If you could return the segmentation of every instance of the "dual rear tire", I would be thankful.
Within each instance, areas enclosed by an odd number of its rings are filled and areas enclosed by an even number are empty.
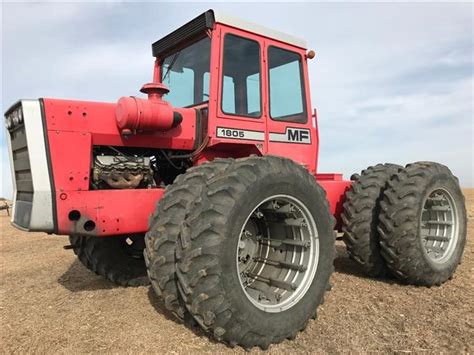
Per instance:
[[[364,170],[360,176],[356,176],[351,190],[347,192],[342,216],[344,239],[350,257],[370,276],[384,276],[390,274],[405,283],[428,286],[439,285],[451,278],[460,262],[466,240],[466,228],[467,220],[464,199],[457,179],[448,168],[440,164],[431,162],[419,162],[403,167],[390,164],[380,164]]]
[[[190,177],[184,176],[169,189],[158,205],[156,219],[146,237],[147,248],[145,252],[149,274],[157,294],[163,298],[167,307],[173,305],[166,298],[177,300],[181,314],[170,308],[180,318],[189,313],[198,325],[214,338],[232,346],[240,345],[247,349],[257,345],[264,350],[272,343],[295,337],[297,332],[305,328],[309,320],[316,317],[316,309],[322,302],[333,269],[334,247],[334,220],[330,213],[324,191],[303,167],[287,159],[267,156],[211,162],[195,168],[183,175],[202,175],[202,179],[194,184],[191,192],[188,182]],[[171,261],[171,247],[166,253],[159,246],[163,238],[167,238],[163,226],[170,217],[167,211],[167,201],[177,201],[172,196],[179,187],[185,188],[189,203],[181,209],[180,229],[174,237],[176,251],[174,270]],[[166,280],[173,280],[178,287],[165,289],[157,278],[165,259],[168,266]]]
[[[380,250],[378,226],[378,219],[380,211],[380,203],[389,180],[403,168],[401,166],[393,164],[377,164],[379,165],[369,167],[361,172],[361,175],[352,175],[354,181],[352,187],[346,194],[346,199],[343,205],[343,212],[341,216],[343,223],[343,240],[346,245],[349,257],[358,263],[363,271],[368,275],[374,277],[378,277],[386,275],[387,271],[386,264],[381,254]]]

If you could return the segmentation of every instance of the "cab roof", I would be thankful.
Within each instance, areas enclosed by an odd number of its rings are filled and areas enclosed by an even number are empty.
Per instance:
[[[286,43],[303,49],[307,49],[306,41],[303,39],[253,23],[241,19],[212,9],[200,15],[156,42],[152,46],[153,56],[160,57],[170,52],[175,48],[177,43],[181,43],[184,41],[190,40],[203,34],[205,30],[212,29],[215,23],[219,23],[247,31],[259,35]]]

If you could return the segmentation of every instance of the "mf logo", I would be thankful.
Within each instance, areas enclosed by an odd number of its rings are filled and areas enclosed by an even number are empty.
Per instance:
[[[307,144],[311,144],[311,137],[309,129],[303,129],[297,128],[287,127],[285,133],[270,133],[270,142],[285,142],[290,143]]]
[[[287,135],[288,141],[292,141],[301,142],[308,140],[309,140],[309,132],[308,130],[304,130],[291,128],[287,128]]]

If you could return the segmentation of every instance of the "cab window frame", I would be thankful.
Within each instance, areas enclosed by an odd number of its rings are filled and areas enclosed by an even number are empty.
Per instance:
[[[267,56],[267,70],[268,92],[268,114],[271,120],[277,122],[285,122],[299,124],[308,124],[308,111],[307,106],[306,87],[304,71],[303,62],[303,57],[301,53],[280,47],[276,45],[269,45],[266,52]],[[273,48],[293,54],[294,54],[298,57],[301,92],[301,99],[302,107],[303,111],[293,114],[283,116],[273,117],[271,113],[271,79],[270,70],[272,69],[270,66],[270,50]]]
[[[223,37],[222,44],[222,69],[220,75],[219,83],[220,91],[220,100],[219,109],[223,115],[227,116],[245,118],[245,119],[260,120],[263,116],[263,77],[262,73],[263,69],[262,60],[262,48],[264,48],[263,44],[256,40],[251,38],[236,34],[232,32],[226,32]],[[255,116],[247,114],[236,113],[226,112],[223,107],[224,101],[224,78],[226,77],[225,72],[225,54],[224,56],[225,42],[229,36],[258,44],[258,60],[259,88],[259,101],[260,107],[258,116]],[[248,99],[247,101],[247,108],[248,106]],[[234,93],[235,91],[235,85],[234,87]]]

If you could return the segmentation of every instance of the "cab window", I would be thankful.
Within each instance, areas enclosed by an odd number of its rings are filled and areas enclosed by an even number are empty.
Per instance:
[[[170,91],[165,97],[173,106],[180,107],[185,107],[199,104],[209,99],[209,83],[210,61],[210,38],[207,36],[164,58],[161,64],[161,81],[169,87]]]
[[[227,34],[224,39],[223,75],[222,78],[222,93],[221,108],[224,113],[234,115],[257,118],[261,116],[261,83],[260,60],[260,46],[258,42],[230,34]]]
[[[273,120],[304,123],[308,120],[307,119],[303,73],[301,56],[297,53],[271,46],[268,50],[270,111],[270,115]]]

